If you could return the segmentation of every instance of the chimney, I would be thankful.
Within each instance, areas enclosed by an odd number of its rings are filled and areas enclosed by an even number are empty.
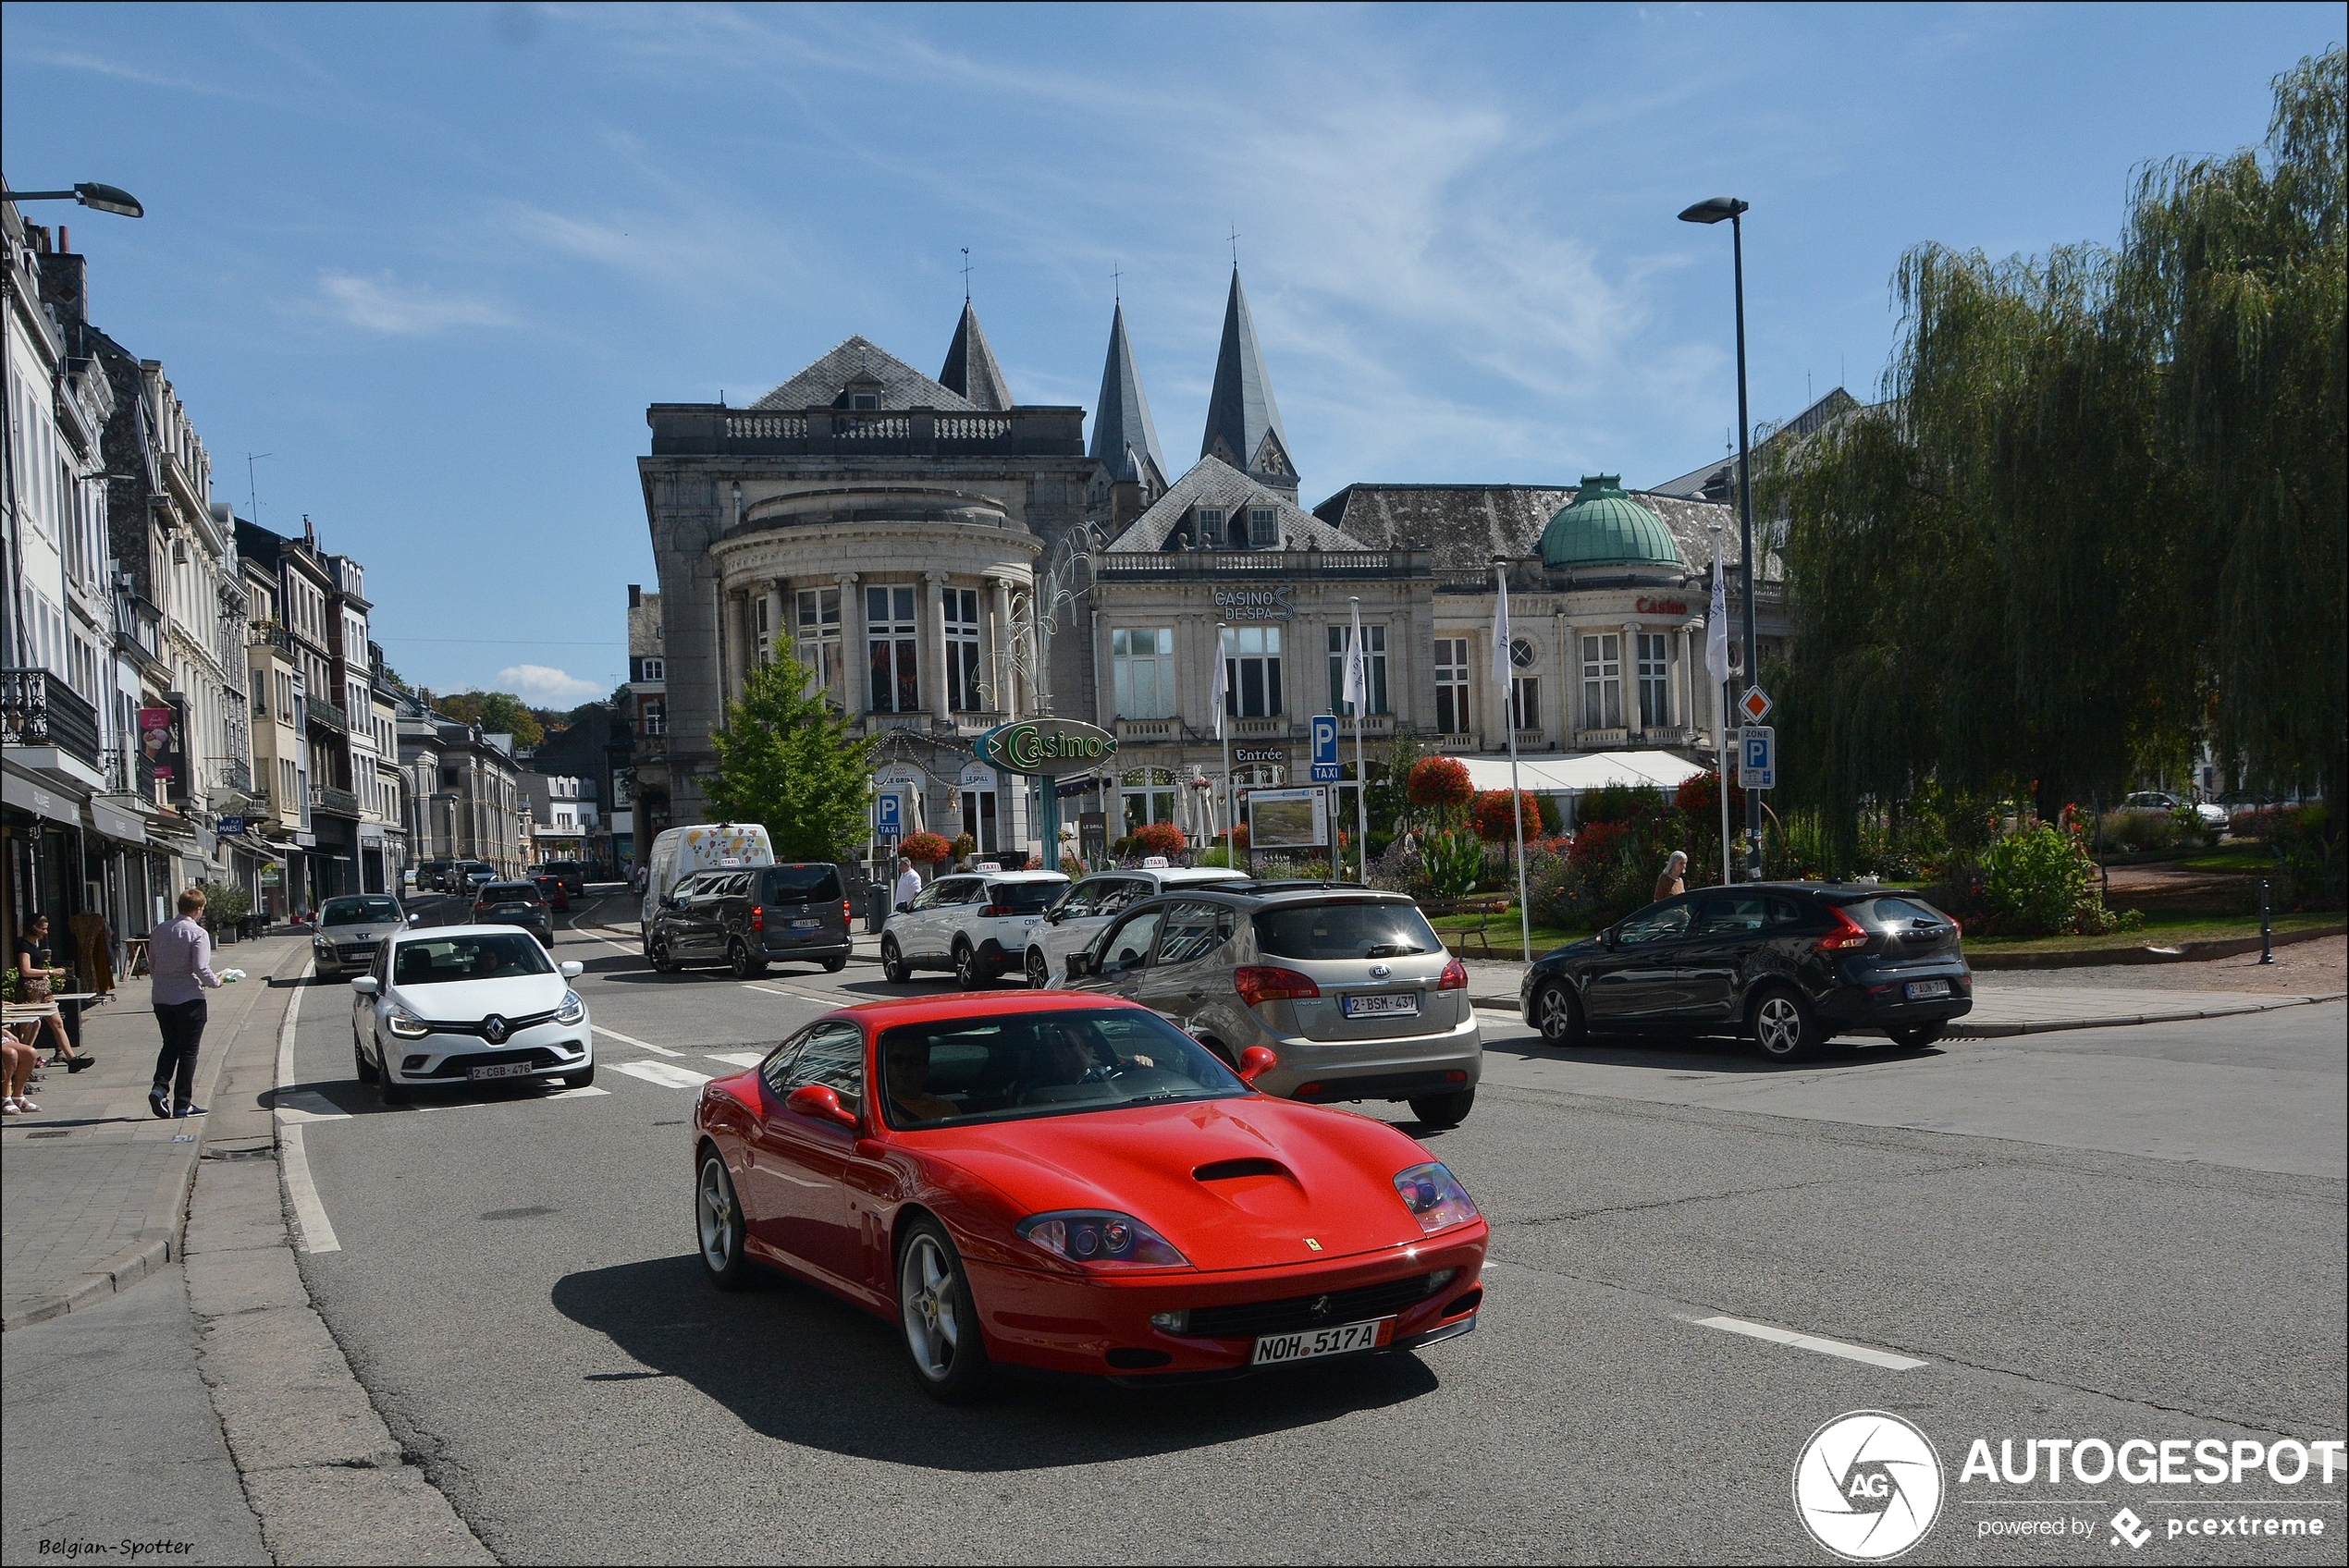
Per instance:
[[[642,604],[642,589],[640,584],[628,584],[629,608],[633,610],[640,608]]]

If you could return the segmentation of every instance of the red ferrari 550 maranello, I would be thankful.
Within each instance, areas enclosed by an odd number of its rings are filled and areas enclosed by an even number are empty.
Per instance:
[[[1488,1229],[1461,1184],[1412,1139],[1371,1118],[1258,1095],[1245,1080],[1278,1065],[1264,1047],[1248,1049],[1238,1075],[1158,1014],[1134,1004],[1082,993],[878,1001],[831,1013],[791,1036],[753,1071],[706,1084],[694,1120],[697,1249],[719,1287],[739,1285],[753,1260],[781,1266],[901,1325],[920,1384],[941,1400],[967,1397],[993,1362],[1135,1379],[1232,1372],[1334,1355],[1418,1348],[1474,1328]]]

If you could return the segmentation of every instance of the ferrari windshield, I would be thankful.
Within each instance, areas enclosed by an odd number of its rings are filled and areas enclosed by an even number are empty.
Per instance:
[[[401,912],[397,902],[388,896],[342,898],[330,900],[324,905],[321,913],[322,924],[328,925],[378,924],[397,922],[401,919]]]
[[[452,937],[412,939],[401,943],[398,948],[392,983],[401,986],[445,984],[481,979],[504,979],[554,972],[545,949],[529,934],[518,931]]]
[[[1033,1011],[905,1024],[884,1031],[878,1042],[887,1120],[900,1130],[1051,1116],[1152,1103],[1218,1098],[1250,1093],[1228,1067],[1159,1015],[1137,1008]]]

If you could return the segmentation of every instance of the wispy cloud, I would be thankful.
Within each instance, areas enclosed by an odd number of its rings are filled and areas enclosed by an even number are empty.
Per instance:
[[[425,337],[462,326],[510,326],[516,319],[502,307],[487,300],[441,294],[428,288],[327,270],[319,276],[317,305],[323,312],[348,325],[380,335],[397,337]]]
[[[545,706],[573,705],[606,694],[609,687],[573,676],[560,668],[535,664],[523,664],[500,669],[494,679],[492,689],[512,692],[529,702]]]
[[[11,49],[12,60],[92,73],[144,85],[247,102],[260,102],[255,95],[225,86],[155,70],[78,50],[37,46],[14,45]]]

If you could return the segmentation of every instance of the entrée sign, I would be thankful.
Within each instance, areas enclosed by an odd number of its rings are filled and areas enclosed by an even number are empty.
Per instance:
[[[1091,724],[1059,718],[1039,718],[998,726],[977,738],[973,747],[978,756],[1004,771],[1029,777],[1049,778],[1090,768],[1118,752],[1116,736]]]
[[[1285,747],[1261,747],[1234,746],[1233,754],[1235,762],[1248,764],[1285,764],[1288,758]]]

